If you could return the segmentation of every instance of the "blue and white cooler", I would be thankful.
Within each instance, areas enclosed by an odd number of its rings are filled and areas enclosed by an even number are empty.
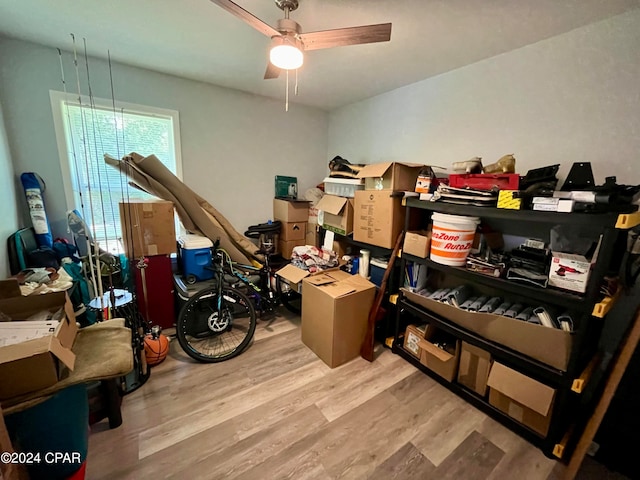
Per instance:
[[[213,278],[215,272],[210,268],[212,265],[212,254],[211,249],[213,244],[209,238],[203,236],[192,234],[185,234],[180,236],[178,241],[180,246],[181,267],[184,280],[189,284],[191,284]]]

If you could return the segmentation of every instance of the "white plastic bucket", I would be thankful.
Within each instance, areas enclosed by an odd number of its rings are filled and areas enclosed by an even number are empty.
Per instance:
[[[464,266],[469,252],[472,246],[477,226],[480,222],[479,217],[470,217],[437,213],[432,213],[432,219],[433,223],[432,228],[432,234],[430,252],[430,257],[432,261],[443,264],[453,266]]]

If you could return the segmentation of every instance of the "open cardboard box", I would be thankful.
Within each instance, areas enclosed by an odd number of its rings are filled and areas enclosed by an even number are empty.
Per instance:
[[[516,420],[530,428],[544,437],[547,434],[551,419],[556,390],[506,366],[498,362],[494,362],[487,381],[489,388],[489,403]]]
[[[365,165],[358,173],[357,178],[364,178],[365,184],[365,190],[384,190],[407,191],[414,191],[418,174],[425,165],[412,163],[387,162]]]
[[[39,390],[55,384],[62,376],[66,368],[73,370],[75,362],[75,354],[71,351],[78,329],[73,308],[65,291],[25,297],[20,295],[0,298],[0,310],[16,322],[23,320],[36,313],[46,310],[52,313],[64,308],[64,314],[53,334],[11,345],[0,347],[0,399],[5,399]],[[14,280],[0,281],[0,291],[4,293],[11,290],[6,282],[18,283]]]
[[[458,363],[460,356],[460,340],[455,339],[455,351],[453,354],[440,348],[433,343],[436,334],[439,329],[427,323],[424,338],[419,341],[418,345],[420,348],[420,359],[421,363],[442,377],[451,382],[455,379],[457,371]]]
[[[566,371],[573,342],[573,333],[562,330],[495,315],[475,312],[470,312],[426,298],[403,287],[402,290],[408,300],[447,319],[452,322],[485,338],[507,347],[560,370]]]
[[[331,195],[324,195],[321,200],[317,203],[316,207],[321,214],[319,212],[319,220],[324,228],[344,236],[349,235],[353,232],[354,208],[354,203],[353,199]]]

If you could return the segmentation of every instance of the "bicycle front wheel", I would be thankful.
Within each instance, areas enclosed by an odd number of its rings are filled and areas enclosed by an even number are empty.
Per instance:
[[[256,326],[256,313],[252,302],[244,294],[233,288],[223,288],[221,297],[216,286],[201,291],[189,299],[180,312],[176,327],[176,333],[180,346],[190,357],[201,362],[215,363],[231,359],[244,351],[252,340]]]

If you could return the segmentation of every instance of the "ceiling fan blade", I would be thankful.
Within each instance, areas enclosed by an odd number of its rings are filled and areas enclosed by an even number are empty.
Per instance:
[[[253,15],[249,12],[230,0],[209,0],[213,3],[219,6],[242,20],[258,31],[269,37],[282,35],[278,31]]]
[[[359,44],[382,42],[389,41],[391,33],[391,23],[373,25],[343,28],[337,29],[313,32],[301,34],[300,38],[304,44],[304,50],[313,50],[343,46]]]
[[[264,79],[273,79],[278,78],[281,72],[281,69],[275,66],[270,62],[268,62],[264,77]]]

